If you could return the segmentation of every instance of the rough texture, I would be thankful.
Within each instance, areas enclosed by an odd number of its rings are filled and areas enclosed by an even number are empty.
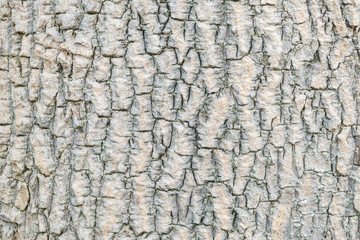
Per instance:
[[[354,0],[109,0],[0,0],[0,240],[20,239],[58,240],[85,239],[260,239],[359,239],[360,215],[359,107],[360,75],[359,48],[360,0]]]

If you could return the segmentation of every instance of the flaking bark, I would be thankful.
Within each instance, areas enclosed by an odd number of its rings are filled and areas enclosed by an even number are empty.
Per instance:
[[[356,0],[148,0],[28,0],[0,0],[0,239],[60,239],[181,239],[359,239],[360,184],[359,155],[359,46],[360,2]]]

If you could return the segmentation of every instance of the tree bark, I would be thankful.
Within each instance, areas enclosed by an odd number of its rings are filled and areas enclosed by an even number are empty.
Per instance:
[[[0,239],[64,239],[181,239],[359,239],[360,216],[359,123],[359,40],[360,2],[355,0],[106,0],[0,0]]]

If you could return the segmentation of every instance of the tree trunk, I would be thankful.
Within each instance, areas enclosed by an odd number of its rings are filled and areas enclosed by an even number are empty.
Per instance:
[[[121,0],[28,0],[0,0],[0,239],[80,240],[101,239],[260,239],[359,239],[360,216],[359,107],[360,72],[359,47],[360,2],[356,0]]]

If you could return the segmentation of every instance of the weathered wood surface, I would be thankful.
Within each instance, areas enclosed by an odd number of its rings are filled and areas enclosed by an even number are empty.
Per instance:
[[[0,239],[64,239],[220,239],[359,239],[360,179],[358,150],[359,140],[359,48],[360,0],[241,0],[237,1],[201,0],[34,0],[27,1],[0,0]]]

